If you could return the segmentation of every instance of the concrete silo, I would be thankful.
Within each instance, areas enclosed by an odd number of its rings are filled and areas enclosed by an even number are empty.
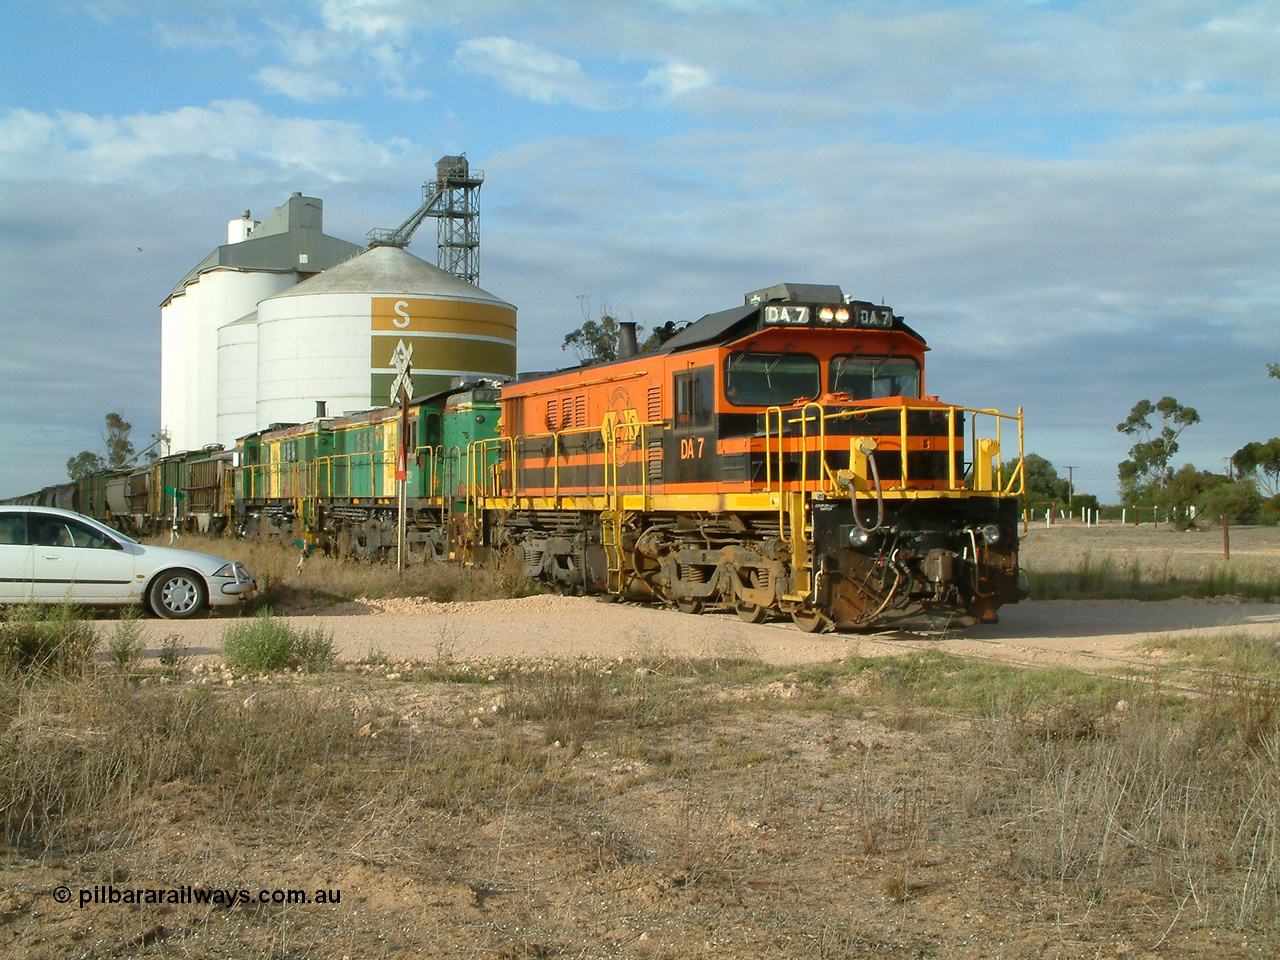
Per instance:
[[[161,427],[169,433],[171,450],[195,449],[213,442],[228,443],[228,435],[219,431],[219,329],[252,312],[258,302],[360,252],[363,247],[322,234],[322,201],[296,193],[260,224],[252,220],[247,213],[228,224],[228,243],[218,247],[184,276],[161,306]]]
[[[379,246],[260,302],[257,314],[257,424],[306,421],[315,415],[315,401],[324,401],[330,414],[388,405],[394,373],[391,357],[401,341],[411,349],[415,397],[447,387],[454,376],[514,376],[516,361],[516,307],[396,246]]]
[[[218,329],[217,367],[218,371],[217,398],[217,439],[224,447],[232,448],[237,438],[257,430],[256,411],[257,365],[257,315],[256,311]]]

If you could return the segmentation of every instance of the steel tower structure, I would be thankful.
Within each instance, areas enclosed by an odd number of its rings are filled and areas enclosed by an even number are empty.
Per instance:
[[[423,185],[423,202],[417,211],[396,229],[372,229],[366,237],[369,247],[388,246],[407,247],[415,232],[427,217],[437,218],[437,263],[440,268],[474,285],[479,285],[480,214],[479,191],[484,179],[483,171],[470,169],[465,155],[440,157],[436,165],[436,179]]]

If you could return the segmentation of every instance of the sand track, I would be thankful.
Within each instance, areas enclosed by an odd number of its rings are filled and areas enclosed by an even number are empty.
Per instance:
[[[866,634],[806,635],[786,620],[751,626],[731,614],[686,615],[676,611],[576,597],[540,596],[516,600],[440,604],[418,599],[360,601],[343,604],[321,614],[286,618],[298,628],[331,630],[340,659],[355,661],[375,652],[391,659],[431,660],[443,656],[460,660],[602,657],[609,658],[659,654],[689,657],[753,657],[781,667],[840,659],[853,650],[866,655],[900,652],[905,644],[1024,663],[1068,665],[1088,670],[1107,669],[1109,659],[1141,660],[1137,648],[1150,638],[1184,633],[1274,634],[1280,627],[1280,604],[1182,600],[1162,602],[1116,601],[1030,601],[1001,609],[1001,623],[926,634],[893,630]],[[184,623],[150,620],[143,623],[148,656],[156,656],[166,636],[177,635],[192,657],[216,657],[230,617],[221,616]]]

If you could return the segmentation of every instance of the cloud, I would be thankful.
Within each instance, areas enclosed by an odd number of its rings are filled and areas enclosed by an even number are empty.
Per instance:
[[[328,30],[361,38],[367,41],[406,43],[416,23],[426,18],[425,4],[412,0],[321,0],[319,5],[322,22]]]
[[[207,107],[185,107],[161,113],[140,113],[119,117],[64,111],[48,114],[18,108],[0,116],[0,180],[15,182],[64,179],[84,183],[148,183],[155,190],[184,186],[205,175],[236,182],[250,176],[255,163],[277,170],[313,173],[328,181],[344,181],[395,161],[406,145],[403,141],[374,142],[360,125],[348,122],[275,116],[246,101],[215,101]]]
[[[505,37],[482,37],[467,40],[460,44],[455,53],[454,62],[462,72],[493,77],[508,92],[537,103],[548,104],[564,103],[592,110],[609,109],[614,103],[608,92],[608,84],[587,76],[578,62],[529,43]]]
[[[275,66],[265,66],[254,75],[266,90],[282,94],[297,101],[307,103],[347,96],[352,92],[337,82],[312,72]]]
[[[233,48],[243,56],[251,56],[261,49],[261,39],[251,31],[244,29],[231,17],[217,20],[190,22],[167,20],[157,22],[153,28],[163,47],[176,49],[181,48],[203,50]]]
[[[710,72],[700,67],[678,62],[665,64],[649,71],[644,80],[644,84],[658,87],[667,98],[676,98],[711,85],[713,81]]]

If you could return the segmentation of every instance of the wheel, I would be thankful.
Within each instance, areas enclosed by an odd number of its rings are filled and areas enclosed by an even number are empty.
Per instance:
[[[769,614],[768,608],[758,604],[754,604],[743,601],[739,601],[734,605],[738,616],[744,621],[753,624],[758,624],[764,622],[767,618]]]
[[[791,612],[792,620],[798,628],[807,633],[821,633],[830,628],[830,621],[819,612],[809,609],[798,609]]]
[[[172,570],[161,574],[153,583],[149,593],[151,607],[158,616],[165,619],[187,619],[195,616],[204,609],[206,602],[206,590],[203,580],[199,575],[187,570]]]
[[[701,614],[703,610],[703,603],[701,600],[689,598],[680,598],[675,601],[676,608],[684,613],[693,614]]]

